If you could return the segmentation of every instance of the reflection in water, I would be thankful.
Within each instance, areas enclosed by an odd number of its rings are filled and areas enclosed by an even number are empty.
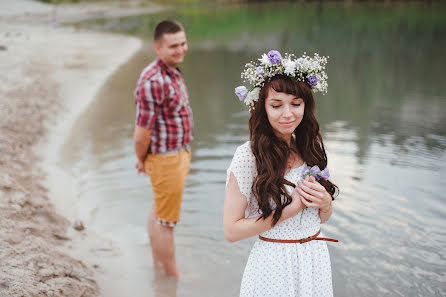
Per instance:
[[[170,278],[166,277],[164,272],[158,269],[154,272],[154,277],[152,281],[152,285],[153,295],[151,294],[147,296],[162,297],[177,297],[177,293],[178,279],[174,278]]]
[[[175,10],[162,15],[106,21],[99,25],[112,30],[120,28],[129,33],[149,36],[154,23],[167,16],[175,17],[184,23],[190,40],[190,49],[182,68],[189,91],[195,120],[195,140],[192,147],[193,158],[184,197],[182,221],[176,230],[177,256],[184,277],[176,284],[146,272],[151,270],[145,226],[151,202],[149,178],[136,175],[131,140],[135,111],[132,99],[132,91],[140,71],[153,57],[149,47],[111,78],[94,103],[78,122],[65,152],[66,164],[79,179],[79,202],[87,216],[85,220],[98,231],[125,239],[133,275],[153,279],[151,287],[144,287],[136,296],[175,296],[177,291],[179,296],[237,296],[246,259],[254,239],[230,244],[223,239],[221,223],[226,171],[236,147],[248,139],[248,111],[234,96],[234,87],[240,84],[240,74],[245,62],[272,48],[295,53],[316,51],[330,57],[328,65],[329,91],[326,96],[316,95],[317,111],[328,152],[330,170],[342,193],[335,203],[335,215],[323,226],[325,235],[341,239],[339,245],[329,245],[333,270],[335,296],[445,296],[446,234],[444,227],[446,212],[445,176],[446,142],[446,88],[443,81],[446,58],[444,54],[446,29],[445,8],[441,6],[395,6],[377,7],[365,6],[311,5],[305,6],[285,5],[271,9],[264,5],[259,6]]]

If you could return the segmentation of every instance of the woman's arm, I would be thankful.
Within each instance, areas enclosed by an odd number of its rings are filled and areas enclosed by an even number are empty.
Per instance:
[[[319,215],[321,222],[321,224],[326,222],[331,216],[333,211],[332,204],[331,202],[330,205],[326,208],[325,209],[321,208],[319,210]]]
[[[231,172],[227,186],[224,204],[223,225],[223,231],[226,238],[229,242],[234,242],[260,234],[272,228],[273,213],[268,218],[258,220],[258,217],[252,218],[245,218],[245,211],[248,205],[246,197],[241,193],[236,179],[232,172]],[[282,215],[277,223],[278,224],[287,219],[295,215],[304,208],[300,198],[295,190],[292,194],[292,203],[285,207],[282,212]]]

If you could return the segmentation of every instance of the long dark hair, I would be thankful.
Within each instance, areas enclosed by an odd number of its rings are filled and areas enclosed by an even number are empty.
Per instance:
[[[303,160],[310,166],[317,165],[321,170],[327,167],[327,158],[321,135],[319,131],[319,125],[314,114],[315,102],[309,85],[304,82],[297,82],[285,75],[276,75],[266,82],[260,91],[259,98],[252,111],[249,123],[251,149],[255,157],[258,176],[253,180],[252,191],[257,201],[262,214],[260,218],[266,219],[274,210],[272,226],[276,224],[281,216],[284,207],[291,203],[292,199],[286,190],[285,185],[296,186],[284,178],[287,163],[291,150],[295,147]],[[265,107],[265,101],[271,87],[277,92],[281,92],[293,95],[303,99],[305,104],[303,120],[294,131],[295,137],[291,139],[291,147],[283,140],[275,135],[272,127],[269,123]],[[333,199],[338,192],[338,187],[328,180],[320,178],[319,183],[324,186]],[[285,197],[284,202],[281,197]]]

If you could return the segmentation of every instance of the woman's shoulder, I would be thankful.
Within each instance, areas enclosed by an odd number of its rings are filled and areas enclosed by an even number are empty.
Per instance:
[[[242,156],[252,158],[254,158],[254,156],[251,149],[251,143],[252,142],[248,141],[237,147],[235,154],[237,156]]]
[[[251,151],[251,141],[247,140],[249,141],[247,141],[239,146],[238,146],[237,150],[247,151]]]
[[[238,146],[234,154],[233,161],[234,164],[239,164],[243,163],[245,165],[254,165],[255,163],[255,157],[251,150],[251,145],[250,141],[248,141],[242,144],[243,145]]]

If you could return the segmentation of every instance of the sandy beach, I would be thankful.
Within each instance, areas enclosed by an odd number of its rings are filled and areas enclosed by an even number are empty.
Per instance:
[[[63,20],[70,21],[100,16],[124,15],[141,12],[130,5],[124,9],[117,7],[106,8],[99,6],[68,6],[64,10],[57,8],[57,22],[54,18],[54,6],[27,0],[2,0],[0,4],[0,61],[2,69],[0,76],[0,227],[0,296],[101,296],[101,282],[96,280],[100,274],[104,280],[107,273],[100,263],[94,261],[103,253],[113,253],[113,248],[107,245],[107,241],[87,228],[79,232],[72,227],[79,215],[75,206],[76,200],[70,179],[60,168],[58,154],[76,118],[85,110],[107,78],[141,48],[143,42],[136,38],[111,34],[89,32],[72,27],[59,25]],[[159,6],[145,7],[144,12],[160,10]]]

